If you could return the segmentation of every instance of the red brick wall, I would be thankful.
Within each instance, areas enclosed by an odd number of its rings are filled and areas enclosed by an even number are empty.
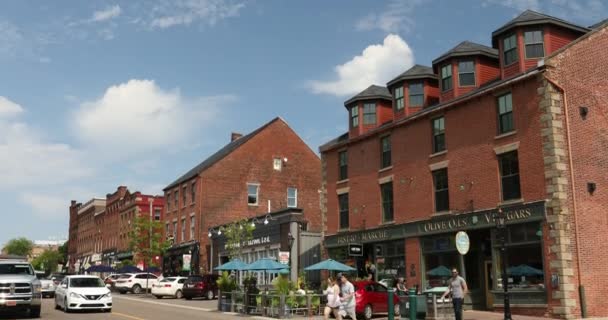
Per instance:
[[[488,82],[496,79],[500,77],[500,68],[497,61],[482,57],[478,58],[477,70],[478,74],[477,78],[479,82],[478,83],[478,87]]]
[[[405,258],[406,266],[405,270],[406,274],[407,287],[411,288],[417,284],[420,289],[424,289],[421,282],[422,273],[420,261],[421,257],[421,250],[419,238],[409,238],[405,240]],[[415,265],[414,266],[415,275],[412,277],[411,270],[412,272],[411,265]]]
[[[576,197],[576,220],[578,232],[581,283],[585,286],[588,312],[590,316],[608,316],[608,306],[605,302],[605,291],[608,286],[608,280],[605,275],[608,268],[608,256],[604,245],[608,239],[608,215],[606,215],[606,205],[608,201],[608,159],[607,155],[608,145],[607,115],[608,111],[608,83],[605,78],[608,71],[608,28],[604,28],[568,48],[546,62],[548,66],[547,77],[553,80],[565,90],[565,104],[568,109],[569,128],[571,142],[570,146],[574,173],[574,190]],[[584,120],[578,112],[581,106],[587,106],[590,112]],[[598,189],[592,194],[587,192],[587,182],[595,182]],[[575,280],[577,272],[575,263]],[[577,256],[573,256],[574,264]]]

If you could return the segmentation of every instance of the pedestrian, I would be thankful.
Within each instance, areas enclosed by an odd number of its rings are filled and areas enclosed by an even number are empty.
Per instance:
[[[408,293],[405,281],[403,277],[399,277],[396,285],[397,295],[402,296],[406,296]]]
[[[341,275],[339,279],[341,284],[341,300],[343,304],[345,313],[349,315],[352,320],[356,320],[356,313],[355,311],[356,307],[356,303],[355,292],[353,284],[349,282],[345,275]]]
[[[452,295],[452,300],[455,316],[455,320],[462,320],[462,309],[464,297],[468,292],[468,288],[465,279],[459,276],[457,268],[452,268],[452,276],[449,280],[448,288],[444,294],[441,297],[442,301],[451,291]]]
[[[329,276],[327,280],[328,288],[324,292],[327,297],[327,304],[324,310],[324,319],[328,320],[331,312],[337,320],[341,320],[342,318],[339,312],[340,304],[341,306],[340,295],[340,289],[338,285],[336,280]]]

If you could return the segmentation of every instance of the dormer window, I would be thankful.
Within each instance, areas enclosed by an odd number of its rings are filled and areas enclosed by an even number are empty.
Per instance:
[[[524,32],[524,36],[525,50],[526,58],[530,59],[531,58],[537,58],[544,57],[543,34],[541,30],[533,30]]]
[[[452,89],[452,68],[451,64],[450,64],[443,66],[441,69],[441,85],[442,91],[447,91],[451,89]]]
[[[419,107],[423,106],[424,100],[424,94],[423,83],[421,82],[414,82],[409,84],[409,106],[412,107]]]
[[[363,124],[366,125],[371,125],[376,124],[376,104],[374,103],[365,103],[363,107]]]
[[[509,65],[517,61],[518,60],[517,43],[517,39],[515,34],[513,34],[503,39],[503,53],[504,65]]]
[[[403,87],[396,87],[394,91],[395,107],[398,112],[404,108],[404,100]]]
[[[458,70],[459,84],[462,88],[462,86],[475,86],[475,65],[474,61],[470,60],[460,61],[459,63]]]
[[[359,123],[359,110],[358,105],[356,105],[351,108],[351,119],[352,127],[358,127]]]

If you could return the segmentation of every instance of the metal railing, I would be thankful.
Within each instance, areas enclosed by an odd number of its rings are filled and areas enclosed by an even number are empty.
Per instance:
[[[234,291],[220,296],[220,300],[219,304],[222,311],[227,311],[253,315],[257,315],[282,319],[285,318],[290,318],[294,316],[305,316],[322,315],[325,305],[325,295],[311,293],[303,294],[298,294],[292,293],[288,295],[270,291],[256,294],[247,294],[241,291]],[[230,296],[230,299],[222,299],[222,297]]]

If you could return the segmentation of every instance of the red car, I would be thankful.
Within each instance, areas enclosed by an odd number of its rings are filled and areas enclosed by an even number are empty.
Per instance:
[[[209,300],[213,299],[217,296],[218,292],[217,281],[220,276],[213,274],[207,275],[192,275],[184,282],[182,292],[183,296],[186,300],[190,300],[196,297],[205,297]]]
[[[388,289],[383,285],[374,281],[356,281],[352,282],[355,288],[356,294],[356,313],[362,316],[367,320],[371,319],[374,314],[383,313],[388,313]],[[393,294],[394,314],[397,319],[400,315],[399,298],[394,292]]]

